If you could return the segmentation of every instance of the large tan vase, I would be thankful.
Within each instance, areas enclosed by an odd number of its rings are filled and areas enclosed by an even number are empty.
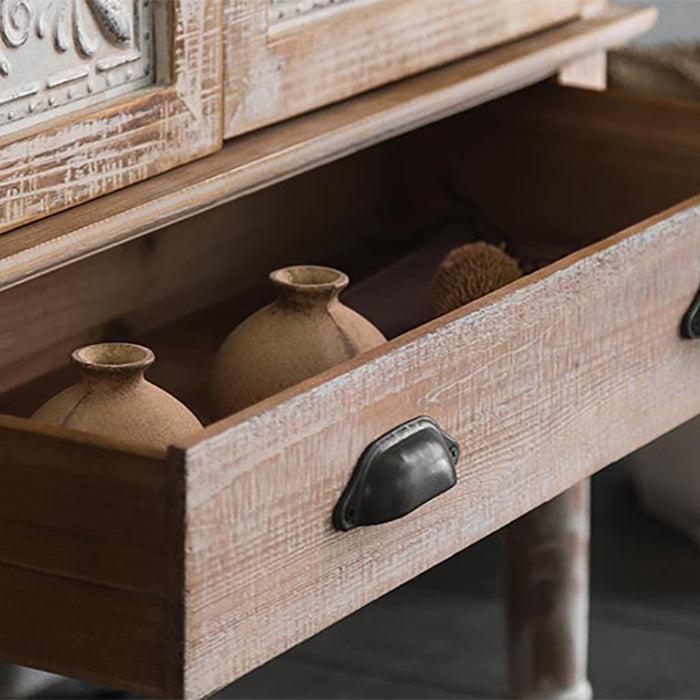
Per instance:
[[[210,389],[212,409],[217,418],[229,415],[387,341],[381,332],[359,314],[341,303],[337,296],[350,283],[347,274],[331,268],[316,266],[294,266],[276,270],[269,275],[277,291],[277,300],[246,319],[227,338],[216,356]]]
[[[192,435],[202,428],[201,423],[182,403],[160,388],[145,379],[144,374],[154,361],[154,354],[150,349],[137,345],[125,343],[103,343],[80,348],[71,355],[82,376],[81,381],[50,399],[34,414],[33,419],[46,424],[59,425],[72,429],[116,439],[136,445],[164,449],[178,440]]]

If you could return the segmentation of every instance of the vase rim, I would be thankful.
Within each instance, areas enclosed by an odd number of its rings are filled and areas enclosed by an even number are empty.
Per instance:
[[[155,359],[153,351],[146,347],[136,344],[121,342],[109,342],[89,345],[76,349],[71,356],[74,362],[83,370],[115,373],[127,373],[142,372],[152,365]]]
[[[277,269],[270,273],[269,277],[273,284],[279,288],[301,292],[321,293],[335,291],[340,292],[349,285],[349,278],[347,274],[334,268],[316,265],[295,265]]]

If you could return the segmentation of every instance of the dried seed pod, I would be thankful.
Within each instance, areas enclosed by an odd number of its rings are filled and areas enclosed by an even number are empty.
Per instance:
[[[500,248],[484,242],[476,242],[463,245],[451,251],[439,265],[433,278],[431,302],[434,313],[439,316],[470,302],[495,290],[519,278],[521,273],[517,262]]]

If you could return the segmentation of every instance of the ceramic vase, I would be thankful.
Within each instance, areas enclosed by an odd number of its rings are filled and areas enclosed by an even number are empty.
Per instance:
[[[154,361],[154,354],[150,349],[137,345],[125,343],[103,343],[80,348],[71,355],[81,374],[81,381],[50,399],[34,414],[33,419],[46,424],[59,425],[72,429],[112,438],[138,446],[164,449],[180,439],[189,437],[203,427],[201,423],[182,403],[160,388],[146,380],[144,374]]]
[[[339,294],[350,283],[346,274],[331,268],[316,266],[294,266],[280,269],[270,273],[270,279],[276,290],[276,300],[243,321],[227,338],[220,349],[215,360],[210,389],[212,409],[217,418],[229,415],[385,342],[383,334],[359,314],[339,301]]]

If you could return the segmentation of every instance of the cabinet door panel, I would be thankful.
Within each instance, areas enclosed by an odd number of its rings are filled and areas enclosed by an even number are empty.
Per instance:
[[[0,232],[133,183],[216,150],[221,144],[221,0],[13,0],[0,4]]]

